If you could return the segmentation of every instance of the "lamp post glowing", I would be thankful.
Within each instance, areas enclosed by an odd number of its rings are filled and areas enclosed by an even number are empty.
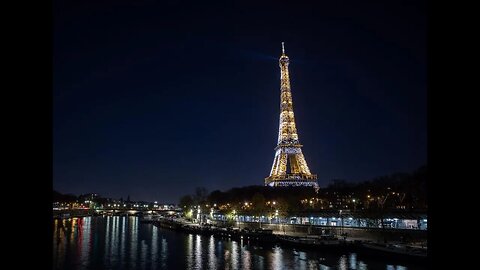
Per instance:
[[[271,211],[271,212],[273,212],[273,207],[272,205],[275,205],[276,203],[274,200],[271,205],[270,203]],[[278,213],[278,209],[276,212]],[[272,214],[272,218],[273,217],[273,213]]]

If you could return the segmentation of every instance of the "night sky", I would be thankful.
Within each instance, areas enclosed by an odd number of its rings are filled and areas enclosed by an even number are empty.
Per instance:
[[[180,196],[193,192],[196,186],[206,187],[209,191],[249,185],[262,185],[271,168],[278,134],[280,91],[280,73],[278,62],[283,40],[290,60],[290,75],[294,109],[299,137],[306,160],[312,172],[318,174],[320,187],[325,187],[333,179],[360,181],[395,172],[410,172],[425,164],[427,155],[426,112],[426,10],[423,1],[316,1],[294,5],[279,1],[253,5],[226,3],[209,6],[202,1],[191,3],[180,1],[117,0],[113,1],[54,1],[53,84],[53,188],[59,192],[79,194],[95,192],[106,197],[167,202],[177,203]]]

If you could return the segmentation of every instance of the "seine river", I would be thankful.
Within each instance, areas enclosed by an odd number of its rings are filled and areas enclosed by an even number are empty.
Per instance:
[[[203,236],[172,231],[147,224],[140,223],[138,217],[128,217],[110,216],[108,217],[96,217],[74,218],[67,220],[54,220],[53,239],[53,269],[359,269],[385,269],[389,270],[406,269],[425,269],[420,267],[397,262],[368,258],[363,258],[354,253],[330,253],[284,247],[276,245],[262,245],[217,238],[212,236]]]

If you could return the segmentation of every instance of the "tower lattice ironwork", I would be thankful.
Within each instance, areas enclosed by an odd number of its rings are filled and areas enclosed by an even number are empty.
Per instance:
[[[311,173],[301,149],[302,147],[299,140],[294,117],[293,106],[288,67],[289,63],[289,59],[285,52],[284,44],[282,41],[282,54],[279,60],[279,64],[281,72],[280,118],[279,122],[278,143],[275,149],[275,155],[270,174],[265,180],[265,185],[272,186],[312,186],[318,189],[317,179],[317,175]]]

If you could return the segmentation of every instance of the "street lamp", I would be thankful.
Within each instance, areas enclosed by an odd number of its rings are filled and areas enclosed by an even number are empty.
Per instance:
[[[271,211],[273,211],[273,207],[272,204],[275,205],[276,203],[274,200],[270,206],[271,206]],[[277,216],[278,214],[278,210],[276,210]],[[273,214],[272,213],[272,215],[273,215]]]

